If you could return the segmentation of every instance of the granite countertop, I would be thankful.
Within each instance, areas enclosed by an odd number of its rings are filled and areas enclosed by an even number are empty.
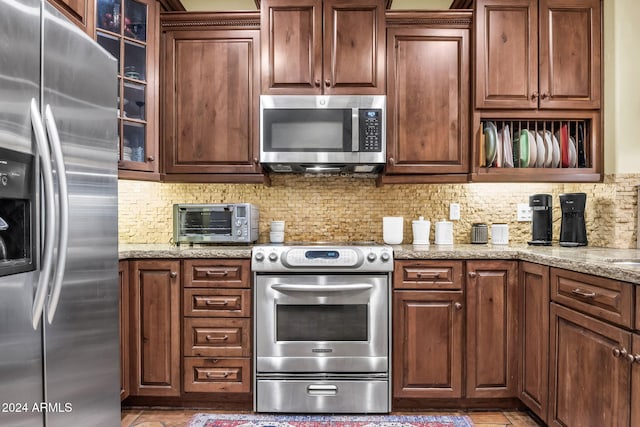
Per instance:
[[[407,260],[412,259],[504,259],[521,260],[606,277],[613,279],[640,284],[640,249],[620,249],[593,247],[564,248],[556,245],[534,247],[526,245],[490,245],[455,244],[457,245],[429,245],[425,246],[403,245],[393,245],[394,258]],[[168,244],[120,244],[119,249],[119,259],[170,258],[250,258],[252,246],[248,245],[200,245],[179,247]],[[637,265],[616,264],[615,261],[638,260]]]

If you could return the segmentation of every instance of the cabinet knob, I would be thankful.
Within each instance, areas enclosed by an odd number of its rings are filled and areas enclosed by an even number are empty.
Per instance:
[[[316,79],[314,83],[316,87],[320,87],[321,82],[320,81],[319,79]]]
[[[253,161],[255,165],[258,165],[259,161],[260,160],[256,157],[254,157]]]
[[[533,92],[531,95],[531,99],[532,101],[536,99],[537,97],[538,99],[539,93],[537,92]]]
[[[151,162],[155,161],[155,157],[153,156],[148,156],[147,159],[147,161]]]
[[[178,274],[177,272],[173,271],[170,273],[170,277],[172,278],[176,278]]]
[[[640,364],[640,354],[636,354],[634,357],[634,362]]]
[[[472,278],[476,278],[477,277],[477,273],[475,271],[471,271],[468,273],[468,277]]]
[[[395,162],[394,158],[393,157],[389,157],[388,162],[389,165],[393,165]]]
[[[545,99],[549,97],[549,94],[547,93],[542,93],[540,96],[541,99]]]
[[[462,304],[457,302],[453,304],[455,305],[454,306],[455,310],[459,310],[458,311],[462,309]]]
[[[620,349],[620,348],[615,347],[612,349],[612,353],[615,358],[622,358],[620,357],[627,359],[628,353],[628,352],[624,347]]]
[[[331,81],[328,79],[325,80],[325,85],[326,87],[330,87],[331,85]]]

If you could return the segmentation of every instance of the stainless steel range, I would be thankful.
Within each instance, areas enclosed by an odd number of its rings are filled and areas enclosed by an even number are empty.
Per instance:
[[[352,413],[387,413],[391,410],[390,349],[391,340],[390,315],[391,273],[393,269],[393,253],[391,247],[372,244],[323,244],[315,244],[255,246],[252,252],[252,270],[254,274],[254,409],[258,412]]]

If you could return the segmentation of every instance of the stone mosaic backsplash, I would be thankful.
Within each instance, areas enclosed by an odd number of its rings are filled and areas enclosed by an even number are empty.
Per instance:
[[[637,208],[637,187],[640,183],[640,174],[606,175],[604,183],[590,184],[511,184],[499,183],[387,185],[376,187],[375,179],[348,177],[309,177],[293,175],[271,175],[272,185],[246,184],[178,184],[119,180],[119,238],[121,243],[169,243],[172,238],[172,206],[176,203],[215,203],[250,202],[260,207],[260,242],[269,242],[269,221],[277,219],[286,221],[285,241],[330,241],[371,240],[382,243],[382,216],[404,216],[404,243],[412,243],[411,221],[421,216],[431,221],[430,241],[434,242],[434,222],[448,218],[450,203],[460,203],[461,220],[454,222],[454,243],[470,243],[471,224],[477,222],[509,224],[510,243],[525,243],[531,236],[531,222],[516,222],[516,208],[518,203],[528,203],[529,195],[537,193],[553,194],[554,240],[558,241],[561,215],[558,195],[567,192],[587,192],[587,231],[590,246],[629,248],[636,248]]]

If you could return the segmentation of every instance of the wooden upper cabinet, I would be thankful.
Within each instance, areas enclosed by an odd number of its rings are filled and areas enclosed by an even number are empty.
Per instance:
[[[165,181],[264,182],[258,162],[259,139],[258,130],[259,63],[260,57],[258,19],[256,14],[170,14],[162,16],[163,33],[162,38],[162,67],[164,72],[163,93],[163,124],[164,167]]]
[[[387,71],[388,75],[387,126],[387,175],[404,174],[460,174],[466,181],[465,173],[469,172],[469,28],[441,28],[405,25],[394,25],[389,27],[387,34]],[[442,17],[427,14],[423,21],[437,23]],[[393,177],[385,176],[382,182],[394,182]]]
[[[266,0],[261,3],[262,81],[262,93],[269,94],[385,94],[385,0]]]
[[[540,53],[539,87],[540,91],[540,108],[596,109],[601,107],[601,74],[602,12],[601,0],[540,0]]]
[[[94,0],[47,0],[75,24],[88,34],[92,38],[95,30],[94,15],[95,5],[96,1]]]
[[[601,0],[477,0],[476,5],[476,84],[475,107],[483,109],[600,109],[601,89],[601,43],[602,31]]]

